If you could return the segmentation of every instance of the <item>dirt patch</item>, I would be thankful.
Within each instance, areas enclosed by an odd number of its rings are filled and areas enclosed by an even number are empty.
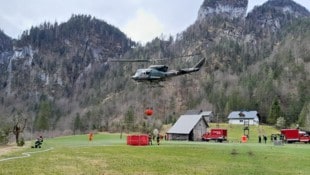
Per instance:
[[[17,150],[17,146],[0,146],[0,156],[7,154],[16,150]]]
[[[4,146],[0,146],[0,156],[13,152],[21,150],[27,148],[27,145],[29,148],[29,144],[26,143],[25,146],[21,147],[18,147],[15,143],[13,144],[9,144]]]

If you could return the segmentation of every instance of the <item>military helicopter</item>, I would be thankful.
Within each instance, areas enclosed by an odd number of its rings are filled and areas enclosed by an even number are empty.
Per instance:
[[[141,69],[137,69],[137,70],[133,76],[131,77],[134,81],[141,82],[146,82],[155,83],[159,82],[164,81],[168,78],[169,78],[186,74],[199,71],[200,69],[203,65],[205,61],[205,58],[202,58],[197,64],[190,68],[185,68],[177,70],[168,70],[168,66],[164,65],[151,65],[147,68]]]
[[[145,68],[137,69],[135,73],[131,78],[133,80],[137,82],[147,82],[153,84],[158,84],[163,81],[164,81],[169,78],[186,74],[190,74],[190,73],[199,71],[202,66],[203,66],[205,62],[205,58],[202,58],[197,64],[190,68],[185,68],[177,70],[168,70],[168,66],[164,65],[151,65],[147,68]],[[142,62],[161,61],[166,59],[157,59],[153,60],[141,59],[109,59],[109,62]],[[184,56],[182,57],[195,56],[193,55],[186,55],[188,56]],[[199,54],[194,54],[197,55]]]

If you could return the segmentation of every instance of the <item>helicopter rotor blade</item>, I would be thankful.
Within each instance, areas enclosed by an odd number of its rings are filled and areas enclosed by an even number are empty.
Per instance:
[[[107,61],[112,62],[148,62],[161,61],[165,59],[150,59],[152,60],[144,59],[110,59]]]
[[[107,61],[112,62],[150,62],[150,60],[142,59],[110,59]]]
[[[108,59],[108,62],[156,62],[168,60],[172,58],[187,58],[192,57],[197,55],[201,55],[199,54],[189,54],[191,55],[187,55],[172,57],[168,58],[156,59],[111,59],[113,58]]]

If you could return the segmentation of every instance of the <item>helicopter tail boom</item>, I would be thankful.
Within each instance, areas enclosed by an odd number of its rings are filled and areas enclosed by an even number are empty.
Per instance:
[[[192,68],[196,68],[200,69],[202,67],[205,62],[205,58],[203,58]]]
[[[178,74],[184,74],[194,72],[201,70],[200,69],[203,65],[205,61],[205,58],[202,59],[195,65],[191,68],[187,68],[181,69],[178,71]]]

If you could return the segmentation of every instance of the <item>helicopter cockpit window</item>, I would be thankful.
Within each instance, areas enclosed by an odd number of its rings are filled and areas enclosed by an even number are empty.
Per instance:
[[[144,72],[142,70],[138,69],[135,74],[134,76],[138,76],[142,74]]]

